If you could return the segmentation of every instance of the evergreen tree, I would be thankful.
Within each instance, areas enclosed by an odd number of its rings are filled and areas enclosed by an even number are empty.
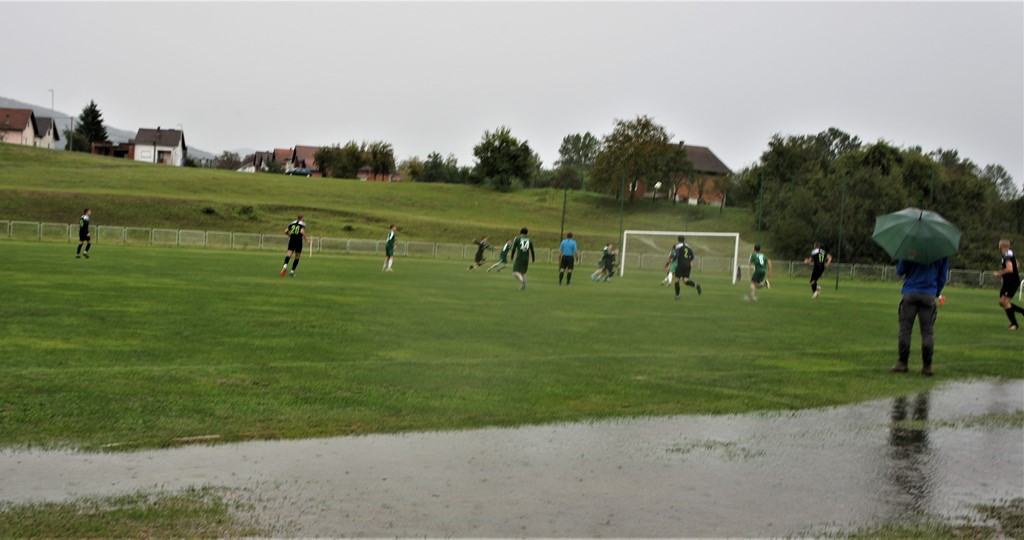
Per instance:
[[[90,100],[89,104],[85,107],[79,117],[75,130],[79,134],[89,143],[98,142],[108,142],[108,137],[106,129],[103,123],[102,114],[94,101]],[[90,150],[88,143],[82,151],[89,152]]]

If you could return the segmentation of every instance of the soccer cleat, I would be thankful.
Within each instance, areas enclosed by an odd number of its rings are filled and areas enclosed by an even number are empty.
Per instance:
[[[756,302],[758,301],[758,297],[756,296],[751,296],[750,299],[752,302]]]
[[[1019,326],[1014,324],[1012,324],[1008,326],[1008,330],[1015,331],[1019,329]]]
[[[84,251],[83,256],[88,259],[89,257],[89,253]]]
[[[285,267],[281,269],[280,275],[281,277],[285,277],[287,271],[287,267]]]
[[[907,364],[902,363],[898,363],[892,367],[889,371],[896,373],[905,373],[909,370]]]
[[[930,366],[926,366],[922,368],[921,374],[924,376],[933,376],[933,372]]]
[[[676,301],[680,300],[680,295],[678,294],[676,294],[674,298]]]
[[[291,278],[292,277],[295,277],[296,273],[295,270],[291,270],[289,274]]]
[[[771,288],[771,286],[769,280],[765,279],[765,285],[766,289],[770,290]]]
[[[696,288],[698,295],[701,295],[702,293],[702,289],[700,285],[698,284],[697,283]]]
[[[76,254],[75,258],[77,259],[82,257],[81,256],[80,254]]]
[[[815,299],[819,297],[820,293],[820,289],[818,289],[813,293],[812,298],[813,299]]]

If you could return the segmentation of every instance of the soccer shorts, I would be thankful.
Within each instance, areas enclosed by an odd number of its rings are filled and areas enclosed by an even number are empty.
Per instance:
[[[1011,282],[1007,283],[1005,280],[1000,290],[1000,297],[1005,297],[1012,298],[1017,292],[1020,287],[1020,281]]]
[[[824,273],[825,269],[823,266],[819,267],[820,266],[815,266],[813,270],[809,282],[816,282]]]
[[[575,257],[571,255],[568,256],[564,255],[561,256],[559,268],[560,270],[564,269],[573,270],[574,268]]]
[[[292,251],[298,253],[302,253],[304,243],[301,237],[292,237],[289,240],[287,251]]]
[[[757,270],[752,274],[751,281],[754,283],[760,283],[765,282],[766,272],[762,270]]]
[[[688,262],[681,262],[677,264],[675,272],[675,278],[684,278],[689,279],[691,271],[691,264]]]

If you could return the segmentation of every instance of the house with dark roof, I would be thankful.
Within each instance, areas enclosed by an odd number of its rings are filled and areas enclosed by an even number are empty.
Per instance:
[[[159,127],[155,129],[140,128],[133,142],[134,146],[134,160],[149,163],[156,163],[177,166],[184,166],[187,155],[187,148],[183,132],[175,129],[164,130]]]
[[[35,147],[52,149],[56,148],[56,143],[60,141],[59,130],[54,120],[49,117],[36,117],[36,123],[37,131],[35,139]]]
[[[0,142],[29,146],[35,146],[38,130],[35,116],[32,110],[28,109],[0,108]]]
[[[312,172],[312,176],[322,177],[323,173],[319,169],[315,160],[315,153],[320,150],[320,147],[295,145],[292,160],[292,165],[291,169],[307,169]]]
[[[724,204],[724,195],[717,187],[718,181],[733,173],[708,147],[688,145],[680,143],[692,165],[692,170],[675,179],[676,190],[674,194],[661,192],[657,189],[651,190],[642,182],[637,182],[635,195],[644,198],[673,198],[677,202],[686,202],[692,205],[704,204],[718,206]],[[661,187],[656,184],[655,188]]]

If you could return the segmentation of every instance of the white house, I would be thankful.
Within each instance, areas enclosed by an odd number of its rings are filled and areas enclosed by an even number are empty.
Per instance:
[[[56,124],[52,118],[46,117],[36,117],[36,126],[38,130],[35,140],[35,146],[40,148],[55,149],[57,141],[60,141],[59,131]]]
[[[24,109],[0,108],[0,142],[29,146],[34,146],[36,143],[36,118],[32,110]]]
[[[185,143],[183,131],[173,129],[163,130],[159,127],[155,129],[140,128],[134,140],[134,160],[144,162],[166,164],[174,166],[184,166],[187,155],[187,147]]]

